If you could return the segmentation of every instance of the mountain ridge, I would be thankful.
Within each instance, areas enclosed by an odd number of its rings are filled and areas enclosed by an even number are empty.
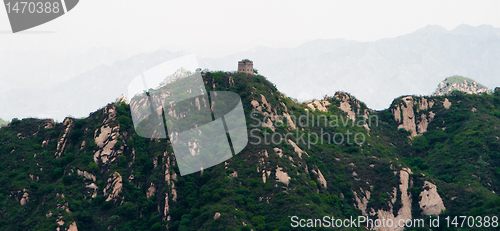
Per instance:
[[[6,127],[0,129],[0,155],[4,161],[0,165],[0,229],[17,230],[32,228],[53,230],[59,227],[65,229],[74,224],[80,230],[118,229],[125,230],[292,230],[290,216],[309,218],[326,215],[342,218],[365,215],[370,218],[403,219],[429,219],[429,214],[448,216],[461,215],[480,216],[500,214],[500,200],[496,192],[500,191],[500,152],[500,91],[491,94],[469,95],[458,92],[445,96],[404,96],[395,99],[390,108],[382,111],[369,110],[366,105],[348,93],[339,92],[312,102],[299,103],[281,93],[264,76],[222,72],[203,72],[202,77],[208,91],[219,90],[233,91],[240,95],[247,119],[249,143],[243,152],[223,163],[188,176],[180,176],[172,148],[168,140],[142,138],[134,132],[130,114],[130,107],[124,103],[112,103],[82,119],[67,118],[63,123],[33,119],[14,120]],[[277,142],[264,142],[267,133],[284,136],[289,133],[288,140]],[[322,140],[313,139],[307,144],[301,140],[315,133]],[[378,118],[373,123],[363,124],[364,118]],[[357,134],[365,140],[349,138],[347,133]],[[420,130],[413,136],[414,128],[422,127],[426,123],[426,131]],[[326,136],[325,132],[337,138],[337,143]],[[432,121],[422,122],[429,118],[434,114]],[[312,119],[320,122],[311,124]]]

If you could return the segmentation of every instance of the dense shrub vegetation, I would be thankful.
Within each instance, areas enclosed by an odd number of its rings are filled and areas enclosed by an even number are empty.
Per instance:
[[[174,230],[291,230],[289,217],[320,218],[326,215],[342,218],[361,215],[355,204],[355,192],[360,195],[360,189],[372,191],[368,206],[377,209],[389,209],[392,190],[399,185],[399,176],[393,173],[404,167],[411,167],[413,174],[412,196],[414,217],[421,217],[418,202],[424,179],[436,184],[447,209],[445,215],[500,215],[500,197],[492,192],[500,192],[500,93],[477,95],[468,95],[456,92],[446,97],[453,103],[447,110],[436,104],[436,115],[425,134],[410,139],[408,130],[399,129],[390,110],[371,112],[377,119],[377,126],[371,126],[369,131],[351,122],[344,126],[308,126],[293,130],[286,124],[275,124],[275,132],[283,134],[293,132],[293,140],[302,135],[329,133],[344,134],[348,132],[364,134],[364,142],[358,145],[347,139],[339,145],[330,142],[324,137],[315,138],[315,146],[296,142],[304,152],[300,158],[292,145],[286,142],[252,144],[272,129],[262,128],[249,137],[250,142],[242,152],[224,163],[194,174],[180,177],[176,164],[165,170],[165,156],[175,158],[169,141],[142,138],[135,133],[129,106],[123,103],[115,103],[116,119],[110,125],[121,130],[113,149],[123,148],[121,155],[111,164],[95,163],[93,154],[100,149],[94,139],[100,134],[103,121],[108,115],[103,108],[93,113],[88,118],[74,119],[63,150],[58,145],[66,129],[65,124],[35,119],[15,119],[7,126],[0,129],[0,230],[55,230],[59,216],[63,217],[66,227],[74,220],[80,230]],[[240,95],[247,119],[249,132],[255,122],[250,116],[252,109],[251,101],[266,98],[268,104],[261,107],[282,116],[285,111],[292,116],[306,120],[325,117],[329,124],[334,116],[347,116],[339,107],[339,101],[329,97],[328,112],[314,111],[277,91],[276,87],[262,76],[223,72],[204,72],[203,77],[207,91],[232,91]],[[109,179],[116,171],[121,175],[123,186],[118,200],[107,200],[103,191]],[[97,195],[94,199],[88,192],[85,178],[76,174],[77,169],[96,175]],[[275,180],[274,175],[277,165],[291,177],[288,185]],[[262,157],[273,174],[263,183]],[[174,186],[165,181],[165,171],[177,175]],[[146,193],[152,182],[156,187],[156,193],[148,199]],[[393,206],[396,214],[401,205],[401,193],[398,189],[398,198]],[[166,194],[170,195],[168,214],[163,214]],[[320,171],[328,183],[325,189],[315,171]],[[29,193],[29,201],[24,205],[19,204],[25,192]],[[287,158],[280,158],[273,149],[280,148]],[[255,113],[255,118],[264,119],[265,113]],[[175,186],[177,199],[173,201],[171,193]],[[445,97],[434,97],[435,102],[442,102]],[[361,102],[359,110],[367,109]],[[215,213],[220,213],[220,218],[214,219]]]

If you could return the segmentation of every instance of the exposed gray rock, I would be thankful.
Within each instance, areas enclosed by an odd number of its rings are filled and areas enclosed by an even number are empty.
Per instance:
[[[442,200],[440,196],[437,191],[437,186],[427,181],[425,181],[423,186],[423,190],[420,194],[421,199],[419,203],[420,207],[423,211],[422,214],[427,215],[438,215],[440,214],[442,210],[446,210],[446,209]]]
[[[120,193],[122,190],[122,179],[121,175],[117,172],[115,172],[108,180],[107,184],[103,192],[104,192],[104,195],[107,196],[106,202],[107,201],[109,201],[118,199],[119,192]]]

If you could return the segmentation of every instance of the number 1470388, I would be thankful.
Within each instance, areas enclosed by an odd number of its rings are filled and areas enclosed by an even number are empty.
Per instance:
[[[61,8],[61,4],[58,2],[9,2],[4,5],[6,5],[7,13],[18,13],[25,14],[23,13],[38,14],[49,14],[53,13],[57,14],[62,10]]]

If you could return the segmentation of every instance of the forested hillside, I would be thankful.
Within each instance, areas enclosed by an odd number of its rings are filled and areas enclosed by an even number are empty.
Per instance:
[[[308,219],[329,216],[347,218],[365,215],[370,218],[403,219],[428,219],[430,214],[491,216],[500,214],[500,113],[500,90],[490,94],[470,95],[455,91],[447,95],[431,97],[406,96],[395,99],[390,108],[382,111],[374,111],[348,93],[340,92],[311,102],[301,103],[282,94],[264,76],[224,72],[202,72],[207,91],[232,91],[240,95],[246,116],[249,142],[242,152],[225,162],[193,174],[180,176],[171,144],[168,139],[148,139],[138,136],[134,130],[129,106],[124,102],[111,103],[82,119],[68,118],[62,123],[37,119],[15,119],[7,126],[0,129],[0,230],[86,230],[293,230],[291,216]],[[408,230],[428,230],[428,228],[408,228]],[[366,230],[363,226],[348,230]]]

